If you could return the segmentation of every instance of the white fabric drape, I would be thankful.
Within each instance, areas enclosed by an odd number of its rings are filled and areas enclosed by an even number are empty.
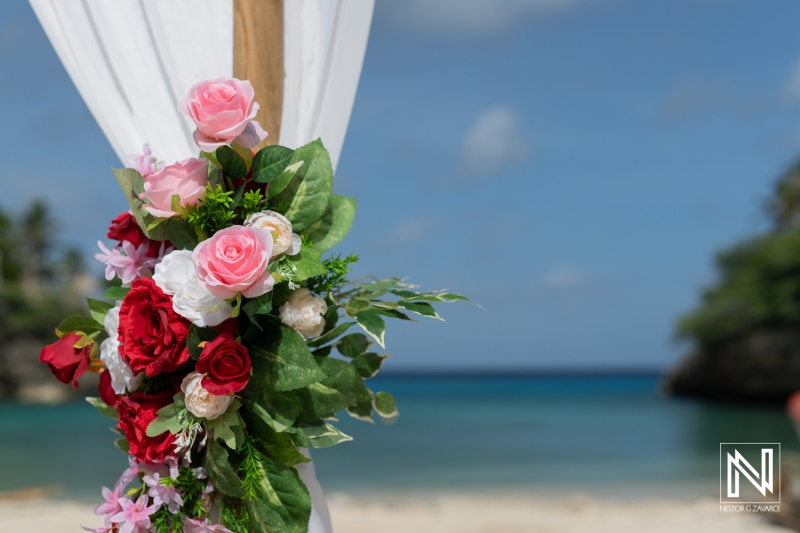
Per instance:
[[[149,143],[154,155],[168,164],[198,154],[191,136],[195,126],[175,108],[192,84],[204,79],[233,76],[233,0],[28,0],[77,89],[123,164],[128,164],[130,155],[140,153],[143,145]],[[284,4],[284,96],[280,144],[294,148],[320,137],[328,149],[335,169],[338,162],[358,85],[375,0],[287,0]],[[312,463],[297,467],[312,496],[311,533],[333,532],[327,506]]]
[[[29,0],[34,10],[69,75],[121,161],[127,165],[130,154],[140,153],[144,143],[149,143],[155,155],[168,164],[198,154],[191,137],[194,127],[188,119],[177,113],[176,106],[192,84],[204,79],[233,76],[233,1],[226,0]],[[280,143],[293,148],[321,137],[329,151],[335,168],[340,155],[356,92],[371,22],[374,0],[289,0],[284,3],[284,96]]]

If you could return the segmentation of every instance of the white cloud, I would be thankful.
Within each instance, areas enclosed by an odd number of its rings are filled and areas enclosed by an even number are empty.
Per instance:
[[[589,282],[589,277],[582,271],[573,267],[563,266],[554,268],[544,275],[540,284],[543,289],[554,290],[560,291],[578,289],[586,286]]]
[[[525,161],[530,153],[529,143],[521,133],[517,118],[510,108],[503,106],[497,106],[489,109],[480,114],[465,136],[462,144],[461,167],[465,175],[473,177],[485,177],[500,169]]]
[[[404,0],[384,3],[386,19],[392,24],[407,26],[417,30],[439,33],[443,32],[461,34],[495,34],[506,30],[523,18],[543,15],[566,10],[578,5],[587,3],[592,0]]]
[[[414,244],[426,235],[437,230],[440,225],[440,220],[434,216],[420,216],[401,220],[387,233],[373,240],[371,243],[375,248],[392,248],[405,247]]]

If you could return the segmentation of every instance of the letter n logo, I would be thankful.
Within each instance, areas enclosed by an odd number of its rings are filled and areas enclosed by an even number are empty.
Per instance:
[[[720,503],[780,503],[780,443],[720,443]]]

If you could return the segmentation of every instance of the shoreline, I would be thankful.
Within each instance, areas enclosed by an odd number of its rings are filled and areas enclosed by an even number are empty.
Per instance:
[[[709,531],[725,531],[729,533],[777,533],[791,531],[769,523],[767,514],[720,512],[718,501],[712,498],[662,499],[646,499],[631,501],[623,499],[605,499],[578,494],[567,497],[546,497],[518,494],[443,493],[431,498],[423,495],[399,494],[395,498],[357,496],[344,493],[334,493],[328,498],[335,531],[350,533],[402,533],[415,530],[442,533],[523,533],[528,531],[569,533],[591,531],[599,533],[664,533],[678,531],[685,533],[705,533]],[[0,530],[40,533],[80,531],[82,525],[97,527],[102,520],[93,514],[93,504],[40,498],[32,491],[19,491],[18,499],[0,498]]]

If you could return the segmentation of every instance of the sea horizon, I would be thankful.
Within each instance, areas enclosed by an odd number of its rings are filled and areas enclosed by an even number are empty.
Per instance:
[[[385,390],[396,395],[400,417],[367,425],[342,413],[335,425],[355,439],[332,448],[312,450],[317,474],[326,493],[394,497],[435,493],[521,493],[554,496],[584,494],[618,498],[713,496],[718,490],[719,442],[781,442],[787,452],[800,451],[795,430],[780,407],[709,402],[665,396],[660,390],[662,372],[642,369],[613,372],[534,370],[526,372],[503,373],[390,371],[366,382],[373,391]],[[107,429],[114,424],[81,400],[56,406],[28,405],[10,402],[0,403],[0,492],[52,485],[62,486],[57,498],[91,502],[98,501],[101,486],[111,486],[127,463],[125,456],[111,445],[114,435]]]

